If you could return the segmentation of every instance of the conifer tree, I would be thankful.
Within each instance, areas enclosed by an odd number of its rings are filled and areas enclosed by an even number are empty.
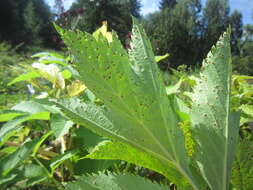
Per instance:
[[[14,45],[21,43],[30,44],[40,40],[49,42],[51,41],[50,36],[53,30],[52,25],[51,19],[52,17],[49,6],[45,2],[44,0],[9,0],[7,1],[0,1],[0,21],[3,27],[0,27],[0,32],[1,40],[8,41],[12,42]]]
[[[94,1],[86,0],[76,0],[78,1],[72,5],[71,9],[82,8],[84,9],[84,13],[78,24],[79,28],[88,32],[91,32],[95,30],[100,26],[103,21],[108,21],[109,27],[112,29],[116,30],[123,42],[128,33],[131,29],[131,15],[136,17],[140,17],[140,9],[141,5],[139,0],[120,0],[122,1],[114,0],[92,0]]]
[[[231,15],[229,19],[229,24],[230,24],[232,29],[231,42],[231,46],[233,55],[238,55],[240,54],[239,45],[240,47],[240,42],[243,32],[242,14],[239,11],[235,10]]]
[[[40,39],[39,35],[42,25],[42,23],[39,17],[36,17],[36,14],[34,5],[33,1],[30,1],[25,8],[24,13],[24,26],[26,34],[26,38],[27,42],[31,44],[35,44],[37,45],[41,43],[41,39]]]
[[[230,10],[229,5],[229,1],[227,0],[207,0],[206,3],[205,7],[203,11],[203,23],[205,31],[204,42],[205,46],[206,45],[204,54],[205,53],[206,54],[214,43],[218,40],[219,36],[226,30],[229,25],[229,12]]]
[[[163,10],[163,9],[168,8],[170,9],[174,8],[177,3],[177,0],[161,0],[160,3],[160,4],[159,8]]]
[[[174,8],[167,8],[163,9],[159,12],[155,13],[151,15],[147,18],[146,26],[149,36],[151,36],[156,53],[161,55],[166,53],[170,53],[170,57],[164,62],[160,65],[162,69],[166,70],[171,67],[176,67],[183,64],[190,65],[195,65],[200,60],[198,51],[200,38],[200,33],[199,35],[200,27],[200,18],[201,2],[198,0],[180,0],[175,6]],[[187,60],[187,62],[184,61]]]

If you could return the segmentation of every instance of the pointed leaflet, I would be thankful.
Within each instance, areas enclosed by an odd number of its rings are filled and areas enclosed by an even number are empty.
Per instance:
[[[12,107],[12,111],[17,111],[21,113],[23,113],[23,115],[14,118],[14,119],[7,122],[0,128],[0,146],[11,136],[7,136],[12,133],[16,130],[21,129],[18,126],[24,122],[26,121],[33,120],[49,120],[50,118],[50,113],[40,104],[35,102],[29,101],[25,102],[22,102]]]
[[[160,160],[156,158],[151,155],[134,148],[124,143],[107,141],[103,141],[96,146],[90,154],[85,157],[86,158],[96,159],[115,160],[123,160],[134,164],[140,166],[147,168],[148,168],[161,174],[165,176],[176,184],[179,189],[188,190],[188,189],[192,189],[185,179],[184,178],[177,170],[172,163],[168,162],[169,161]]]
[[[84,83],[97,97],[103,101],[108,109],[107,117],[111,124],[104,129],[105,125],[100,126],[96,125],[94,131],[106,133],[109,136],[117,137],[117,140],[126,142],[139,149],[144,150],[159,159],[163,159],[174,163],[176,168],[184,175],[193,186],[197,189],[195,182],[188,167],[189,161],[184,146],[184,138],[181,130],[178,126],[179,119],[172,105],[171,100],[168,100],[163,82],[159,73],[152,50],[151,45],[143,29],[134,19],[132,42],[131,45],[132,48],[128,55],[114,33],[112,41],[108,42],[107,38],[101,34],[95,37],[89,34],[81,32],[65,31],[57,28],[65,42],[76,59],[77,65],[77,69],[81,75],[81,79]],[[75,116],[68,111],[65,105],[65,111],[68,112],[73,120]],[[94,127],[94,122],[87,122]]]
[[[45,168],[41,167],[43,166],[32,164],[28,164],[30,165],[25,165],[25,166],[22,170],[23,178],[28,181],[26,181],[26,187],[32,186],[40,183],[48,178],[46,171],[45,173]]]
[[[30,72],[20,75],[14,79],[9,83],[8,82],[8,86],[12,85],[18,82],[31,80],[32,79],[40,77],[40,75],[35,71],[30,71]]]
[[[8,110],[7,112],[0,114],[0,122],[5,122],[13,119],[19,116],[25,115],[25,113],[24,112],[20,112],[10,111]]]
[[[122,175],[108,174],[108,175],[101,173],[97,175],[84,176],[80,177],[79,178],[76,182],[70,183],[66,186],[66,190],[79,190],[83,189],[88,190],[131,190],[135,189],[142,190],[140,189],[151,190],[165,190],[169,188],[167,187],[162,185],[156,184],[139,176],[135,176],[130,174]]]
[[[20,129],[19,125],[26,121],[33,120],[49,120],[50,118],[50,113],[48,112],[37,112],[39,113],[30,114],[26,113],[25,115],[17,117],[16,118],[5,123],[0,129],[0,146],[11,136],[7,136],[16,130]]]
[[[231,66],[230,35],[230,30],[228,30],[220,39],[204,61],[202,71],[195,87],[192,97],[193,104],[191,114],[194,136],[200,149],[196,150],[196,158],[202,173],[212,190],[227,190],[228,188],[231,168],[238,131],[239,123],[239,116],[235,113],[231,113],[230,106],[230,95],[231,75],[232,71]]]

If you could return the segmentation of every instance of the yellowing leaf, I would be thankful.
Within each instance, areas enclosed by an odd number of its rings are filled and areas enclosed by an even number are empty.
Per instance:
[[[160,62],[160,61],[165,59],[170,56],[168,55],[170,54],[166,54],[162,56],[155,56],[155,59],[156,63]]]
[[[102,36],[106,38],[109,43],[113,42],[112,41],[112,33],[110,32],[108,32],[108,28],[107,21],[103,21],[102,23],[102,27],[101,27],[93,33],[93,37],[98,40],[101,33],[102,35]]]
[[[76,96],[78,95],[86,89],[86,86],[83,84],[78,80],[74,81],[73,83],[67,87],[68,95],[71,97]]]

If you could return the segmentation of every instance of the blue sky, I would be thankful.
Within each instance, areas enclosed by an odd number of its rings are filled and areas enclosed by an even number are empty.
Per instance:
[[[232,11],[236,9],[240,11],[243,15],[243,23],[246,24],[253,24],[253,20],[251,15],[253,14],[253,0],[229,0],[230,2],[230,7],[231,11]],[[158,10],[159,4],[159,0],[142,0],[143,7],[142,10],[142,14],[144,14],[144,15],[148,13],[154,12],[154,11]],[[202,1],[204,4],[206,0],[202,0]]]
[[[253,20],[251,14],[252,16],[253,10],[253,0],[228,0],[230,1],[230,5],[231,11],[235,10],[236,9],[240,11],[243,15],[243,23],[246,24],[253,24]],[[142,9],[141,11],[143,15],[154,12],[154,11],[158,10],[160,0],[142,0]],[[76,0],[64,0],[66,8],[71,6],[70,5]],[[46,0],[51,6],[54,4],[54,0]],[[204,2],[207,0],[201,0]]]

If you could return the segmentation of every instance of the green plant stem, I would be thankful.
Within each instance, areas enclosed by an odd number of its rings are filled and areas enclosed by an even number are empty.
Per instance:
[[[64,188],[61,183],[58,182],[48,170],[39,160],[35,155],[33,158],[43,169],[44,169],[48,176],[53,182],[57,187],[58,189],[63,190],[64,190]]]

